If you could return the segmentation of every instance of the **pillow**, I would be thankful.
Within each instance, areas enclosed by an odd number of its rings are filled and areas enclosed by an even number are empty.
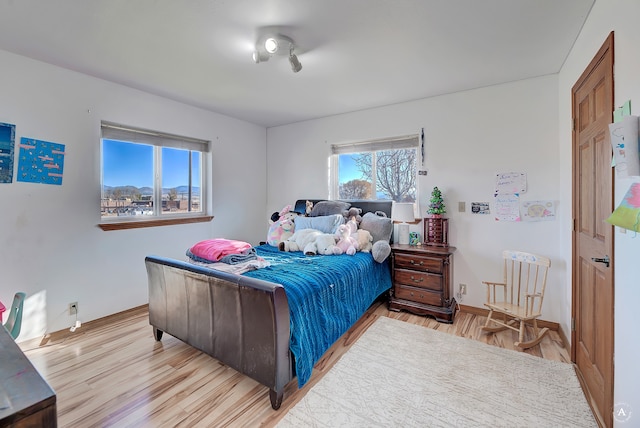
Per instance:
[[[640,183],[633,183],[628,190],[619,206],[614,211],[606,220],[609,223],[613,225],[637,232],[640,232]]]
[[[338,214],[342,215],[343,212],[347,210],[352,205],[346,202],[340,201],[320,201],[314,205],[311,211],[310,215],[311,217],[324,216]]]
[[[374,243],[381,240],[388,242],[390,241],[393,230],[393,226],[392,219],[387,217],[382,217],[368,211],[363,217],[359,228],[369,231],[373,238]]]
[[[310,217],[299,216],[295,218],[295,230],[308,229],[314,229],[319,230],[324,233],[328,233],[333,234],[341,224],[343,224],[345,220],[341,214],[335,214],[333,215]]]

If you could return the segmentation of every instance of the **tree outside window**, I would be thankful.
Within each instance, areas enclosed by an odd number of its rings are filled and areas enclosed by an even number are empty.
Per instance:
[[[389,199],[399,202],[415,202],[416,196],[416,168],[417,148],[393,149],[358,153],[340,154],[338,162],[338,199]]]

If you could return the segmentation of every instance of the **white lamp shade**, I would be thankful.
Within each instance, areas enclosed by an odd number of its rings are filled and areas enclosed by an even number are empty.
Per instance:
[[[404,223],[408,222],[412,222],[415,220],[414,213],[414,203],[394,203],[392,209],[392,219],[396,222]]]
[[[413,203],[394,203],[392,209],[392,219],[396,222],[402,223],[398,225],[398,244],[402,244],[406,245],[409,244],[409,226],[406,222],[412,222],[415,220],[414,211],[414,207]]]

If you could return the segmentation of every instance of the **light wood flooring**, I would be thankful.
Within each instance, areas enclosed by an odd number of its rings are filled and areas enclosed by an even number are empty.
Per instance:
[[[31,362],[57,393],[58,422],[60,427],[159,427],[163,426],[234,427],[274,426],[279,420],[340,358],[377,317],[385,316],[513,350],[517,334],[508,330],[489,336],[480,330],[486,317],[466,312],[457,313],[454,324],[441,324],[430,318],[386,310],[386,303],[376,302],[359,322],[332,347],[315,366],[311,379],[304,388],[298,390],[296,378],[287,386],[282,406],[277,412],[271,409],[267,388],[165,333],[161,343],[153,339],[146,306],[84,325],[73,334],[55,334],[41,341],[20,344]],[[539,345],[525,352],[555,361],[570,362],[570,358],[557,332],[551,331]]]

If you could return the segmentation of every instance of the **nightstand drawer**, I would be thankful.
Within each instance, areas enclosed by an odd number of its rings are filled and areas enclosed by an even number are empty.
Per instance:
[[[410,269],[417,269],[424,272],[441,273],[443,272],[443,262],[442,258],[435,258],[412,254],[396,253],[394,262],[396,267]]]
[[[431,305],[440,306],[443,304],[442,300],[441,293],[433,292],[425,289],[395,284],[394,290],[395,298],[407,300]]]
[[[436,274],[432,274],[415,270],[395,269],[394,272],[394,282],[396,283],[410,286],[430,289],[436,291],[441,291],[443,288],[443,279],[442,275]]]

